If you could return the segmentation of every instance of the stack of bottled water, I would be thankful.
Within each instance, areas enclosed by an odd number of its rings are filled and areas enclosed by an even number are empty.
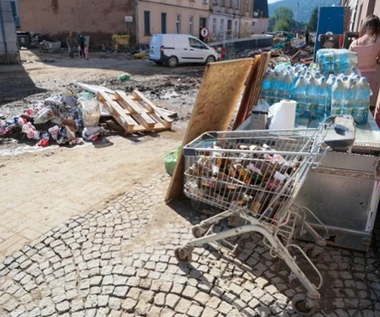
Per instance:
[[[357,55],[359,55],[355,52],[350,51],[346,49],[319,49],[316,55],[318,64],[321,72],[326,76],[329,74],[339,74],[349,72],[353,67],[357,67],[358,60]]]
[[[296,64],[292,66],[289,64],[280,64],[273,70],[268,70],[262,84],[261,98],[271,105],[284,99],[292,99],[297,101],[296,117],[312,118],[320,121],[331,115],[335,116],[338,115],[349,114],[353,116],[357,124],[364,124],[367,122],[371,92],[369,85],[365,77],[360,77],[354,67],[347,71],[338,75],[332,74],[325,77],[317,68]]]

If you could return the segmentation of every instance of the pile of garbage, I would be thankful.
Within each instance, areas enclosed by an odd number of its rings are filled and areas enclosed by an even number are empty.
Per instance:
[[[60,145],[69,144],[81,144],[85,141],[97,141],[103,131],[99,124],[101,112],[101,106],[93,94],[88,92],[83,92],[77,95],[71,93],[65,94],[54,95],[46,99],[42,102],[38,102],[25,109],[22,114],[10,120],[0,120],[0,137],[9,137],[15,133],[23,133],[29,139],[38,141],[38,146],[47,147],[50,143],[55,142]]]

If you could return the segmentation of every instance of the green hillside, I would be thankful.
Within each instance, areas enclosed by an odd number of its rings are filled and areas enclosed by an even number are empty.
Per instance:
[[[339,6],[341,1],[337,0],[307,0],[309,1],[301,0],[283,0],[285,1],[280,1],[270,4],[269,5],[269,16],[271,16],[276,9],[280,7],[287,7],[293,10],[294,15],[294,19],[296,18],[296,14],[297,2],[299,3],[299,11],[298,20],[306,22],[308,21],[315,6],[321,7],[324,6],[330,6],[334,5]]]

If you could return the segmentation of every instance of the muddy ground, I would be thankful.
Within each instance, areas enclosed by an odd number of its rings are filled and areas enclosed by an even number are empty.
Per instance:
[[[96,85],[102,85],[112,89],[119,89],[129,92],[134,89],[138,89],[163,107],[178,112],[179,118],[188,117],[196,95],[204,70],[204,65],[193,65],[171,68],[159,66],[147,60],[129,60],[127,56],[123,54],[116,55],[94,54],[91,59],[87,61],[79,58],[70,59],[64,54],[43,54],[38,51],[21,51],[22,65],[5,66],[0,69],[0,114],[8,118],[20,114],[24,109],[37,100],[42,100],[50,95],[62,92],[78,90],[73,82],[81,82]],[[118,76],[125,72],[131,73],[131,80],[122,82],[118,80]]]
[[[191,65],[172,68],[159,66],[148,60],[131,60],[126,54],[115,54],[95,53],[90,56],[90,61],[77,58],[69,59],[67,54],[56,54],[42,53],[37,50],[23,50],[21,53],[22,65],[3,66],[0,70],[0,118],[13,119],[13,117],[18,116],[27,108],[37,101],[41,101],[52,95],[69,91],[76,92],[81,90],[73,83],[78,82],[95,85],[99,85],[128,92],[138,89],[159,106],[173,111],[178,114],[174,125],[175,129],[183,130],[191,113],[204,71],[204,65]],[[16,138],[0,138],[0,152],[7,155],[9,150],[13,150],[20,146],[37,144],[35,142],[16,136]],[[118,81],[118,76],[125,72],[131,73],[131,79],[127,81]]]

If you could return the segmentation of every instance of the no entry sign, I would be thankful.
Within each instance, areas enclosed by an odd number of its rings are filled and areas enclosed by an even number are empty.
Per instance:
[[[203,38],[204,38],[208,37],[209,33],[209,30],[206,28],[202,28],[200,33]]]

